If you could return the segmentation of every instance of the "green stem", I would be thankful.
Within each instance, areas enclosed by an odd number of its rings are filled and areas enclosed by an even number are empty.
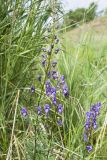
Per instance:
[[[50,67],[51,60],[52,54],[52,50],[54,49],[51,49],[51,54],[48,59],[48,64],[45,74],[45,76],[43,84],[41,88],[41,91],[40,96],[38,102],[38,107],[39,105],[41,100],[43,89],[44,91],[44,87],[46,80],[48,71]],[[38,121],[38,117],[37,115],[37,119],[35,127],[35,142],[34,155],[33,160],[35,160],[36,156],[36,150],[37,136],[36,138],[37,132],[37,127]],[[54,34],[55,30],[54,23],[53,26],[53,36]],[[52,7],[53,12],[55,10],[54,7],[55,7],[53,3],[52,5],[53,9]],[[54,40],[54,39],[52,36],[52,40],[51,44],[53,44]],[[54,18],[54,12],[53,13],[53,20]],[[54,1],[53,0],[53,2],[54,2]],[[52,138],[52,137],[51,136],[51,138]]]
[[[46,80],[48,71],[50,67],[50,62],[52,54],[52,52],[50,56],[49,56],[47,69],[46,69],[44,81],[42,85],[41,90],[40,96],[38,102],[38,107],[39,105],[41,100],[43,89],[44,91],[44,87]],[[37,136],[37,130],[38,118],[38,114],[37,116],[36,125],[34,126],[35,128],[35,140],[34,153],[33,160],[35,160],[36,156],[36,149],[37,139],[36,134]],[[55,39],[52,39],[52,44],[54,40]]]

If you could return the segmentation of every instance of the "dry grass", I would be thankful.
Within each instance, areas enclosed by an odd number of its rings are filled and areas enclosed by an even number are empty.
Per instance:
[[[79,27],[67,32],[64,34],[67,38],[75,43],[77,43],[82,39],[80,38],[86,36],[86,33],[90,33],[89,32],[95,35],[96,36],[96,40],[99,41],[103,40],[107,40],[107,35],[106,37],[107,33],[107,18],[106,16],[104,17],[96,18],[96,19],[89,23],[84,24],[80,26]]]

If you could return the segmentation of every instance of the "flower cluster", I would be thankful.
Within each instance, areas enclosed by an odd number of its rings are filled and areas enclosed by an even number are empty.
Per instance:
[[[66,84],[64,75],[62,75],[61,78],[62,88],[62,92],[65,97],[68,97],[69,96],[69,92],[67,84]]]
[[[59,53],[61,49],[58,47],[59,39],[57,35],[52,33],[51,34],[52,30],[51,28],[48,28],[49,36],[47,35],[45,36],[46,42],[50,41],[50,36],[51,38],[51,44],[47,45],[45,46],[47,47],[42,47],[42,65],[44,69],[46,74],[45,83],[45,93],[47,97],[51,100],[49,104],[48,103],[44,105],[44,111],[47,118],[52,107],[52,103],[55,107],[53,108],[57,111],[57,115],[60,115],[56,118],[58,118],[57,122],[60,127],[62,124],[61,115],[63,111],[63,106],[59,101],[57,95],[58,97],[58,93],[61,93],[62,91],[62,95],[65,97],[68,97],[69,95],[69,93],[67,85],[65,81],[65,79],[64,75],[61,76],[59,72],[57,70],[57,61],[52,58],[56,56],[55,55]],[[42,110],[38,107],[38,115],[41,115]],[[58,30],[58,27],[57,28]],[[61,92],[60,91],[61,89]]]
[[[92,132],[97,129],[98,125],[97,124],[97,117],[100,113],[101,103],[99,102],[96,104],[91,106],[90,111],[86,113],[86,119],[85,126],[84,137],[84,141],[89,144],[90,144],[90,140],[92,139]],[[89,153],[92,149],[92,145],[87,145],[86,148],[88,151]]]
[[[54,29],[50,27],[47,29],[46,34],[44,37],[44,40],[46,40],[46,45],[44,45],[41,49],[41,62],[42,70],[44,70],[45,76],[42,76],[42,72],[37,78],[38,82],[41,82],[41,91],[42,89],[41,95],[43,92],[43,90],[45,90],[45,94],[46,100],[45,98],[46,103],[42,108],[41,101],[41,96],[38,98],[39,100],[37,111],[38,116],[44,115],[45,113],[45,117],[48,118],[51,111],[55,111],[52,113],[55,113],[55,117],[57,117],[57,123],[60,127],[62,124],[62,118],[63,106],[58,98],[60,93],[62,93],[62,96],[66,98],[69,97],[69,92],[68,88],[64,75],[61,75],[57,70],[57,61],[55,58],[60,52],[61,51],[60,42],[57,34],[55,34],[55,29],[58,29],[58,26],[54,28]],[[27,110],[25,114],[25,109],[22,109],[22,115],[25,116],[27,115]],[[35,92],[35,88],[33,85],[31,88],[31,92],[33,93]],[[53,108],[51,107],[54,106]],[[49,103],[48,101],[49,99]]]

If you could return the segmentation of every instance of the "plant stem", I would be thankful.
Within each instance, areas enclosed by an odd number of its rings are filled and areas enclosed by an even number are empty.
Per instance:
[[[41,100],[42,94],[46,80],[48,71],[50,67],[50,63],[52,52],[50,56],[49,56],[47,69],[46,69],[44,81],[42,85],[41,90],[40,96],[38,102],[38,107],[39,105]],[[37,116],[36,125],[34,126],[35,130],[35,140],[34,153],[33,160],[35,160],[36,156],[36,149],[37,139],[36,134],[37,136],[37,130],[38,118],[38,114]],[[53,42],[54,38],[53,40],[52,38],[52,44]]]
[[[52,54],[52,50],[54,49],[51,49],[51,54],[48,59],[48,65],[46,69],[45,76],[43,84],[41,88],[41,91],[40,96],[38,102],[38,107],[39,105],[41,100],[42,94],[46,80],[48,71],[50,67],[51,60]],[[38,114],[37,116],[36,125],[34,126],[35,130],[35,140],[34,153],[33,160],[36,160],[36,149],[37,139],[37,135],[36,137],[37,133],[37,129],[38,119]],[[55,1],[53,0],[51,1],[52,5],[53,18],[52,16],[53,20],[54,18],[54,12],[55,8],[54,10],[55,6],[55,3],[54,5]],[[55,31],[54,25],[53,23],[53,36]],[[52,36],[52,40],[51,45],[54,41],[54,38]],[[52,3],[52,2],[53,2],[54,3]]]

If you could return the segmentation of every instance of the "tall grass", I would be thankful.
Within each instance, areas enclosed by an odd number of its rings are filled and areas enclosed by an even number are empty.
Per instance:
[[[13,159],[21,159],[25,158],[24,147],[22,140],[22,135],[27,135],[27,131],[23,132],[26,128],[22,118],[20,116],[20,108],[24,105],[29,105],[25,103],[27,100],[26,94],[28,91],[28,86],[30,87],[36,80],[37,74],[39,71],[38,65],[39,61],[39,56],[41,47],[44,43],[43,34],[45,30],[49,16],[50,16],[51,12],[49,3],[42,0],[40,1],[36,0],[28,1],[7,1],[0,0],[0,11],[1,9],[0,18],[0,155],[1,159],[10,159],[13,157]],[[7,153],[11,154],[9,158],[7,157]],[[26,122],[26,125],[29,126],[28,122]],[[10,153],[7,151],[10,150]]]
[[[58,129],[54,128],[54,130],[51,134],[51,130],[48,131],[51,136],[51,140],[47,133],[43,124],[41,122],[41,128],[38,127],[37,135],[37,144],[36,148],[37,152],[36,160],[59,160],[57,159],[66,160],[91,160],[89,159],[98,160],[107,160],[107,137],[106,133],[107,117],[106,111],[107,91],[107,72],[106,74],[107,66],[107,48],[106,39],[97,41],[98,39],[98,35],[94,35],[92,31],[87,32],[89,33],[84,33],[80,36],[79,41],[74,44],[66,32],[60,35],[64,37],[62,44],[62,51],[58,58],[59,70],[66,77],[70,92],[70,96],[67,100],[62,100],[64,105],[63,127]],[[4,1],[0,0],[0,11],[1,9],[0,18],[0,159],[2,160],[6,159],[31,160],[33,159],[34,142],[34,131],[35,117],[33,117],[34,107],[38,96],[32,97],[29,91],[30,86],[36,84],[37,86],[37,76],[39,73],[40,65],[39,56],[41,47],[44,45],[44,34],[51,12],[50,7],[48,2],[42,0],[40,1],[22,1],[18,0],[17,2]],[[98,101],[102,101],[102,106],[101,113],[98,120],[99,128],[95,131],[96,141],[94,144],[94,148],[92,152],[88,153],[85,148],[85,144],[83,140],[83,135],[85,119],[85,112],[89,109],[91,104],[98,102]],[[31,115],[27,118],[23,119],[20,113],[21,106],[28,106],[29,110],[31,110]],[[40,93],[37,87],[36,92]]]
[[[66,110],[65,115],[65,123],[67,127],[65,130],[66,144],[65,150],[67,157],[67,159],[96,159],[106,160],[107,156],[106,149],[107,147],[106,142],[107,144],[106,137],[106,106],[107,100],[106,96],[107,92],[106,87],[107,83],[106,80],[107,76],[106,72],[107,66],[106,61],[107,63],[107,47],[105,37],[102,36],[102,41],[100,38],[101,35],[97,34],[93,34],[93,30],[88,30],[88,32],[84,32],[84,27],[81,34],[78,38],[78,41],[74,43],[72,38],[71,40],[68,35],[71,34],[72,36],[72,31],[66,34],[66,31],[63,35],[64,38],[63,43],[64,44],[62,55],[59,57],[60,61],[59,70],[66,75],[67,81],[69,85],[70,90],[70,94],[71,96],[68,102],[66,102],[65,106]],[[85,146],[83,140],[83,130],[85,119],[85,113],[89,110],[90,106],[98,101],[102,101],[102,105],[101,114],[99,118],[99,129],[94,133],[96,136],[96,142],[94,145],[94,149],[92,153],[88,154],[85,150]],[[76,37],[77,36],[78,36],[78,31],[77,33]]]

